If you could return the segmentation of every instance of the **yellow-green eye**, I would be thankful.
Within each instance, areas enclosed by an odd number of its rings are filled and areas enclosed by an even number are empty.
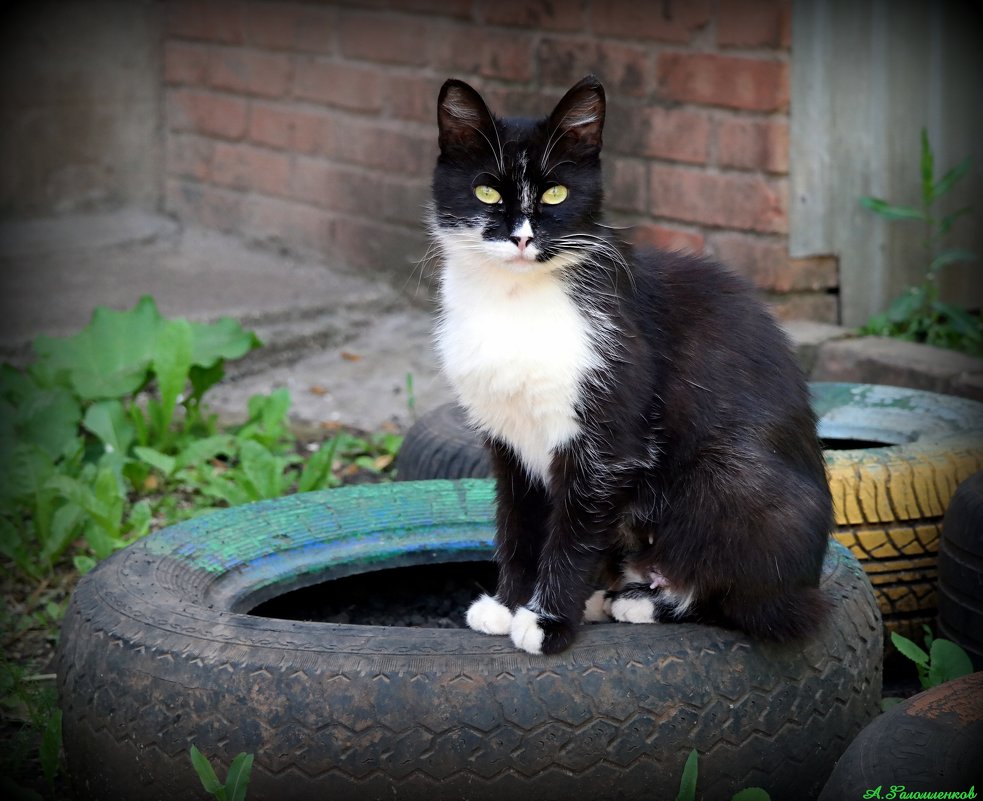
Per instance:
[[[556,185],[546,190],[541,199],[543,203],[550,205],[554,205],[562,203],[568,197],[568,189],[562,185]]]
[[[484,185],[480,185],[474,188],[474,195],[482,202],[488,204],[495,204],[502,200],[499,192],[490,186]]]

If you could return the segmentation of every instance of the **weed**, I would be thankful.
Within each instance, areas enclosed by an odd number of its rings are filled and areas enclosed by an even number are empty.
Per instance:
[[[237,755],[230,766],[224,783],[220,782],[211,764],[194,744],[190,749],[190,758],[193,765],[205,790],[219,801],[244,801],[250,777],[254,756],[244,752]]]
[[[696,749],[692,749],[688,756],[683,769],[676,801],[695,801],[698,772],[698,755]],[[743,789],[732,796],[730,801],[770,801],[770,796],[763,788],[754,787]]]
[[[924,226],[925,236],[922,245],[926,252],[927,268],[922,283],[907,290],[892,301],[885,313],[873,316],[862,329],[860,333],[900,338],[963,351],[975,355],[983,355],[983,327],[979,316],[939,299],[938,277],[942,270],[951,265],[975,260],[975,254],[966,250],[954,248],[941,249],[941,243],[957,221],[972,210],[968,205],[941,217],[936,206],[969,171],[971,162],[969,156],[936,180],[933,153],[927,132],[923,127],[921,134],[921,207],[897,205],[876,197],[861,197],[861,206],[890,221],[919,222]]]
[[[973,672],[972,662],[964,649],[954,642],[941,638],[933,637],[931,630],[926,624],[924,642],[928,652],[911,640],[895,632],[890,633],[892,642],[900,653],[915,663],[922,688],[928,689]],[[881,705],[884,712],[904,700],[897,698],[883,698]]]

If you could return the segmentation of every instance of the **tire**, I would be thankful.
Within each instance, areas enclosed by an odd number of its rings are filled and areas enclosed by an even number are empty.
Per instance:
[[[943,513],[958,483],[983,467],[983,404],[971,400],[911,389],[860,384],[815,382],[810,385],[823,439],[836,447],[825,450],[837,523],[832,536],[853,551],[872,580],[887,629],[920,639],[923,624],[933,623],[936,607],[937,558]],[[425,416],[408,432],[407,441],[413,443],[404,468],[402,453],[399,458],[400,477],[417,480],[490,475],[490,464],[482,454],[479,438],[468,429],[462,412],[449,403]],[[467,465],[465,473],[456,465]]]
[[[833,544],[825,562],[822,586],[834,605],[828,626],[815,639],[789,647],[753,643],[737,633],[708,626],[602,624],[584,627],[571,650],[551,657],[518,653],[509,640],[460,629],[390,628],[288,621],[244,614],[261,603],[297,588],[381,568],[490,558],[493,533],[493,488],[490,481],[440,481],[356,487],[306,494],[216,512],[150,535],[102,563],[79,583],[66,614],[57,657],[64,746],[78,800],[206,798],[187,756],[192,743],[224,769],[241,750],[255,755],[249,801],[331,799],[539,799],[673,798],[690,748],[700,751],[700,788],[706,798],[728,797],[746,784],[763,785],[775,798],[815,796],[846,745],[878,711],[883,631],[869,583],[849,551]]]
[[[905,792],[939,793],[943,791],[966,792],[976,784],[983,784],[983,763],[979,760],[983,750],[983,673],[974,673],[923,692],[899,704],[870,723],[843,754],[819,797],[819,801],[839,801],[872,797],[864,794],[878,787],[883,787],[883,797],[902,797],[899,790],[892,796],[887,795],[891,787],[903,785]]]
[[[938,559],[939,581],[939,635],[960,644],[970,656],[976,669],[983,669],[983,472],[978,472],[959,485],[946,511]]]
[[[467,424],[464,410],[457,404],[449,403],[438,407],[422,416],[408,431],[396,458],[396,474],[399,481],[439,479],[486,478],[491,475],[490,459],[481,439]]]

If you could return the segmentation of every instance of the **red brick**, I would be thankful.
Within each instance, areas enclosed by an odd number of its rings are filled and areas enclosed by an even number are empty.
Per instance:
[[[763,232],[782,233],[787,232],[787,182],[769,180],[756,175],[707,173],[689,168],[651,164],[650,169],[649,204],[653,216],[719,227],[751,230]]]
[[[758,111],[773,111],[787,108],[789,91],[788,80],[788,65],[781,61],[719,55],[707,53],[664,53],[658,56],[657,73],[662,95],[665,99]]]
[[[719,123],[717,130],[717,158],[719,166],[724,166],[783,174],[788,172],[789,140],[789,132],[788,123],[784,120],[757,120],[740,117],[723,119]]]
[[[463,19],[470,18],[472,10],[472,0],[389,0],[379,4],[380,7],[403,11],[445,16]]]
[[[594,32],[601,35],[633,39],[646,39],[677,43],[689,43],[697,32],[709,23],[711,15],[709,0],[662,0],[658,3],[635,0],[593,0],[591,11]]]
[[[647,210],[647,199],[648,177],[646,165],[643,161],[616,157],[605,160],[605,174],[607,187],[605,195],[605,205],[613,209],[635,212],[643,212]]]
[[[283,54],[231,48],[213,48],[210,55],[209,72],[209,82],[212,87],[233,92],[272,97],[279,97],[285,95],[289,87],[291,67],[289,56]]]
[[[404,175],[422,176],[431,175],[437,152],[436,134],[418,133],[401,128],[385,128],[374,122],[349,122],[338,134],[333,143],[334,147],[327,155],[348,162]]]
[[[788,44],[791,15],[791,0],[719,0],[716,23],[718,44],[724,47],[760,47],[787,48]]]
[[[250,44],[269,49],[322,53],[331,53],[334,49],[334,33],[337,28],[338,13],[336,8],[277,1],[273,2],[250,2],[243,8],[243,20],[246,38]]]
[[[184,134],[172,132],[166,137],[166,170],[168,175],[192,178],[203,182],[208,180],[211,174],[211,166],[215,140],[193,134]]]
[[[824,293],[793,293],[795,294],[770,296],[765,298],[773,314],[780,320],[811,320],[819,322],[836,324],[838,320],[838,296]]]
[[[227,231],[238,231],[243,222],[242,204],[244,199],[241,193],[218,188],[188,180],[170,179],[166,182],[166,193],[165,202],[167,211],[182,220],[206,227]]]
[[[428,60],[436,69],[459,75],[470,74],[521,82],[531,81],[534,71],[533,36],[528,34],[488,29],[476,35],[473,27],[457,26],[446,26],[442,32],[430,38]]]
[[[170,36],[235,44],[241,44],[244,40],[240,3],[234,0],[170,0],[165,7],[165,29]]]
[[[810,290],[814,291],[834,288],[839,284],[836,257],[814,257],[802,259],[793,259],[788,256],[787,242],[784,238],[764,237],[734,232],[718,232],[710,236],[710,243],[715,256],[723,263],[752,280],[759,288],[780,293]]]
[[[632,242],[637,246],[653,246],[663,250],[700,254],[704,251],[705,243],[703,235],[696,231],[659,224],[650,223],[634,227],[631,236]]]
[[[556,2],[556,0],[480,0],[478,7],[478,15],[482,23],[522,28],[528,30],[571,31],[581,30],[584,26],[584,10],[580,2]]]
[[[297,64],[294,82],[294,92],[300,98],[339,107],[363,111],[378,111],[382,104],[382,86],[380,72],[376,69],[335,62],[308,60],[302,60]]]
[[[249,140],[255,143],[305,154],[314,154],[328,152],[337,136],[337,127],[331,114],[300,110],[291,106],[279,106],[270,104],[254,103],[251,109],[249,124]]]
[[[572,37],[546,38],[540,41],[536,54],[541,83],[567,88],[576,80],[588,74],[595,74],[602,80],[608,92],[624,96],[646,96],[652,87],[653,66],[646,48]]]
[[[213,157],[211,179],[213,183],[229,188],[241,190],[254,190],[267,194],[284,196],[288,194],[290,178],[290,158],[284,154],[243,144],[232,144],[221,142],[215,145]]]
[[[208,71],[209,49],[208,45],[176,41],[169,41],[164,44],[164,79],[167,84],[178,84],[204,86],[207,82]]]
[[[388,75],[383,85],[386,105],[392,117],[435,124],[436,116],[436,103],[440,87],[444,79],[418,75]]]
[[[243,204],[244,229],[252,237],[261,241],[273,242],[294,251],[311,251],[323,254],[334,252],[334,218],[330,213],[299,203],[258,195],[247,197]]]
[[[169,129],[190,131],[228,139],[239,139],[246,132],[247,104],[240,98],[186,89],[172,89],[167,92],[167,113]]]
[[[657,106],[638,111],[638,118],[641,125],[638,144],[639,152],[644,155],[668,160],[700,164],[706,162],[711,128],[710,119],[705,112],[680,109],[664,109]]]
[[[340,22],[339,39],[341,49],[345,56],[383,63],[422,65],[427,63],[426,43],[430,35],[429,30],[432,26],[421,20],[414,20],[377,13],[344,11]]]

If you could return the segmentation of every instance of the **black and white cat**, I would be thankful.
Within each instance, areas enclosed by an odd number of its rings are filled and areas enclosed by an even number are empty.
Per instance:
[[[459,80],[447,80],[438,96],[439,154],[434,174],[432,232],[443,261],[439,287],[441,310],[436,338],[440,361],[471,421],[487,438],[497,481],[497,593],[478,599],[467,612],[468,625],[487,634],[510,635],[516,646],[532,653],[554,653],[569,646],[582,619],[639,622],[702,620],[743,630],[755,637],[783,641],[807,635],[821,622],[827,604],[817,585],[832,520],[831,498],[807,388],[781,331],[745,281],[704,259],[650,250],[633,250],[602,224],[601,146],[606,94],[591,75],[575,85],[544,120],[500,119],[492,115],[476,90]]]

